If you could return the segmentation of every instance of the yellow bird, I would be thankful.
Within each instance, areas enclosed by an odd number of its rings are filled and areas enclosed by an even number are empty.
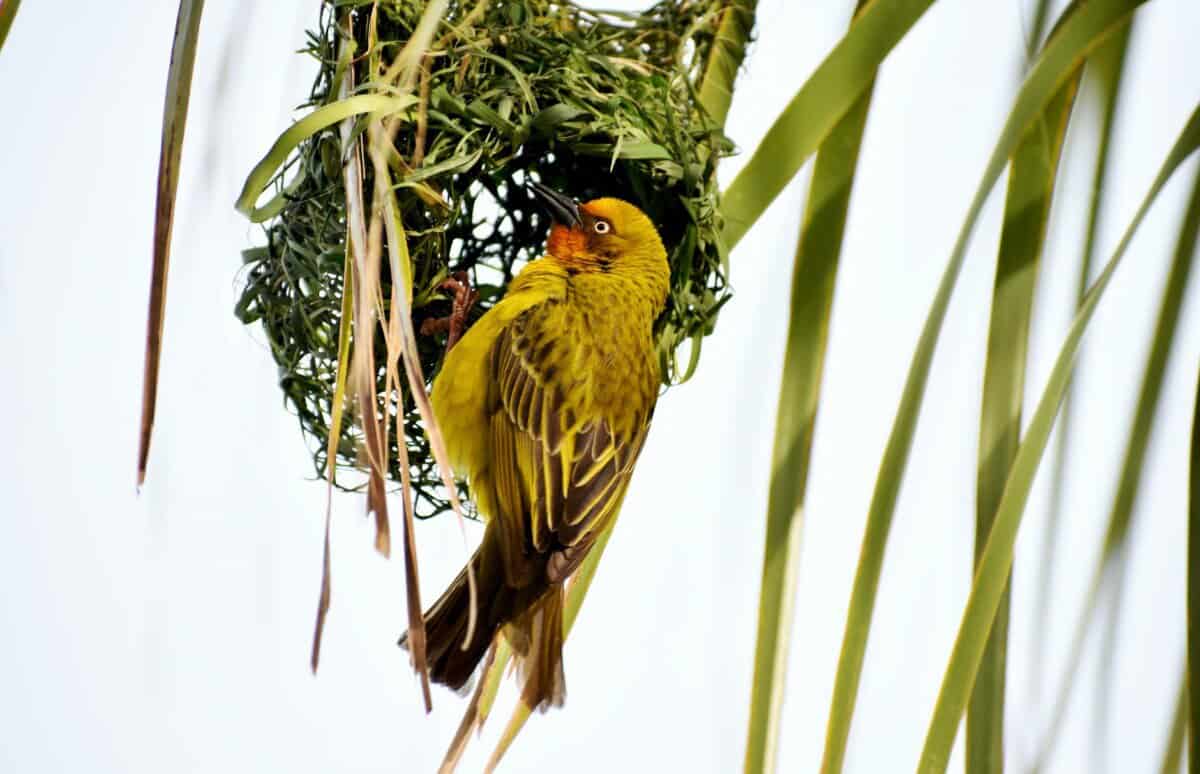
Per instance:
[[[467,642],[469,595],[465,568],[425,615],[430,673],[433,681],[461,690],[493,641],[501,630],[511,646],[523,680],[522,701],[533,709],[561,705],[566,694],[562,663],[564,583],[617,514],[646,435],[658,394],[660,373],[651,330],[668,297],[669,269],[663,244],[651,220],[636,207],[619,199],[601,198],[582,204],[536,183],[532,188],[546,201],[554,219],[544,258],[530,262],[511,283],[505,297],[471,326],[448,354],[433,386],[432,401],[455,471],[465,475],[487,524],[482,542],[471,560],[478,584],[478,616],[471,641]]]

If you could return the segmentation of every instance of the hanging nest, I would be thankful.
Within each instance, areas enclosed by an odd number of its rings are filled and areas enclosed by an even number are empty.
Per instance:
[[[388,162],[412,267],[412,317],[415,330],[450,313],[451,299],[439,286],[451,272],[465,271],[479,295],[468,320],[475,320],[497,301],[523,264],[540,256],[550,223],[526,185],[533,179],[582,200],[614,195],[639,205],[657,225],[670,256],[672,292],[655,329],[665,384],[686,380],[697,365],[701,338],[713,330],[719,310],[728,298],[715,169],[730,145],[699,105],[696,89],[713,47],[720,0],[663,2],[640,14],[589,11],[567,3],[536,0],[477,2],[450,2],[409,87],[418,101],[390,144]],[[275,176],[276,202],[265,225],[267,245],[244,252],[245,285],[235,312],[245,324],[261,322],[278,368],[284,397],[311,443],[316,471],[325,475],[336,390],[347,228],[343,139],[335,125],[304,138]],[[379,2],[322,3],[319,29],[310,33],[306,50],[320,66],[307,107],[317,108],[336,102],[343,79],[352,78],[358,93],[388,93],[381,78],[415,33],[426,4],[417,0]],[[450,507],[416,409],[402,385],[403,424],[417,517],[430,517]],[[362,423],[343,421],[336,442],[336,485],[356,489],[365,486]],[[445,350],[444,334],[416,335],[423,374],[433,377]],[[374,325],[377,394],[385,394],[387,352],[382,331]],[[396,433],[387,439],[387,471],[393,482],[401,479]],[[388,307],[391,278],[386,260],[381,269],[381,303]],[[363,188],[372,191],[373,171],[367,163]],[[690,342],[690,353],[677,357],[683,343]]]

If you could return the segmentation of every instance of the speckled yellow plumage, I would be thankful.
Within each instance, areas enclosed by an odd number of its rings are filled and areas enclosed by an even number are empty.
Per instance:
[[[511,284],[505,297],[477,321],[447,355],[433,388],[433,407],[457,475],[466,475],[479,510],[488,521],[483,542],[473,559],[480,589],[479,625],[471,642],[464,644],[466,621],[465,573],[426,614],[431,672],[435,680],[458,688],[465,684],[495,634],[502,629],[524,669],[523,699],[532,707],[562,703],[562,584],[617,513],[646,434],[661,382],[651,326],[665,304],[670,276],[665,251],[652,222],[633,205],[614,199],[599,199],[577,207],[574,223],[553,226],[546,256],[527,265]]]

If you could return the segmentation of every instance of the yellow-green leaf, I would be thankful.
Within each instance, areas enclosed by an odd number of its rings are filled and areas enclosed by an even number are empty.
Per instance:
[[[1015,460],[986,546],[979,564],[930,724],[918,770],[924,774],[945,771],[967,696],[973,684],[995,613],[1004,589],[1013,557],[1013,548],[1026,501],[1073,369],[1081,339],[1135,232],[1160,191],[1177,168],[1200,144],[1200,110],[1199,106],[1190,117],[1110,260],[1088,293],[1069,330]],[[1103,3],[1094,0],[1081,8],[1075,19],[1088,18],[1088,12],[1102,7]]]
[[[285,203],[286,191],[281,192],[261,208],[256,205],[258,198],[274,178],[277,171],[300,142],[320,131],[352,116],[368,113],[375,117],[401,112],[415,104],[418,98],[410,94],[391,96],[375,93],[350,96],[319,108],[295,123],[281,134],[263,158],[250,173],[235,204],[237,210],[254,222],[264,221],[279,213]]]
[[[1119,600],[1127,553],[1124,549],[1135,512],[1134,505],[1139,490],[1154,419],[1162,392],[1168,358],[1176,335],[1184,296],[1195,258],[1197,233],[1200,228],[1200,173],[1198,173],[1181,227],[1159,308],[1150,350],[1143,373],[1134,415],[1121,466],[1121,472],[1108,520],[1100,557],[1090,583],[1084,609],[1077,622],[1068,656],[1066,670],[1051,717],[1051,721],[1035,763],[1035,768],[1042,768],[1052,751],[1082,659],[1082,650],[1100,602],[1105,583]],[[1119,608],[1113,607],[1102,650],[1102,662],[1112,658],[1116,632],[1115,623]],[[1102,690],[1101,697],[1094,705],[1101,714],[1101,725],[1106,709],[1106,695]]]
[[[725,221],[723,240],[729,250],[735,246],[873,81],[878,67],[892,49],[930,6],[934,0],[872,0],[858,15],[848,31],[791,100],[767,132],[747,163],[722,196],[722,213]]]
[[[0,49],[2,49],[20,4],[20,0],[0,0]]]
[[[1002,491],[1019,444],[1030,316],[1062,147],[1082,68],[1078,68],[1047,106],[1044,115],[1027,130],[1012,158],[993,292],[981,411],[976,506],[976,528],[973,561],[979,562]],[[1004,749],[1003,743],[1009,592],[1005,589],[968,707],[966,747],[967,770],[975,774],[1002,774]]]
[[[1104,195],[1114,122],[1130,34],[1135,23],[1131,20],[1102,43],[1088,60],[1084,77],[1098,89],[1102,112],[1099,142],[1094,163],[1090,198],[1082,259],[1078,270],[1074,304],[1077,308],[1086,292],[1094,261],[1096,238]],[[1049,638],[1049,611],[1056,558],[1068,445],[1072,436],[1074,409],[1073,384],[1068,389],[1060,414],[1054,459],[1051,471],[1050,500],[1041,555],[1034,584],[1038,594],[1034,612],[1035,646],[1030,674],[1031,696],[1038,697],[1042,695],[1046,643]]]
[[[794,259],[789,323],[778,406],[768,501],[755,659],[744,771],[773,771],[778,745],[796,576],[798,568],[803,511],[826,348],[832,300],[850,198],[872,92],[870,85],[825,139],[818,152]]]
[[[1186,670],[1188,695],[1189,763],[1191,774],[1200,774],[1200,693],[1200,378],[1198,378],[1192,428],[1190,451],[1188,507],[1188,563],[1187,596],[1187,666]]]
[[[1027,128],[1042,114],[1045,106],[1102,37],[1145,0],[1093,0],[1064,22],[1031,69],[1018,94],[992,154],[954,246],[917,345],[896,416],[880,466],[868,514],[850,602],[834,690],[835,709],[839,702],[847,703],[851,714],[861,672],[885,550],[900,486],[905,470],[933,356],[950,299],[966,254],[968,241],[987,197]]]
[[[745,55],[745,50],[754,22],[757,0],[728,0],[721,12],[721,18],[716,37],[699,91],[699,101],[707,113],[718,126],[723,126],[732,100],[734,82]]]
[[[1166,745],[1160,770],[1162,774],[1177,774],[1180,770],[1187,729],[1189,699],[1187,669],[1181,677],[1176,703],[1172,716],[1172,722]]]

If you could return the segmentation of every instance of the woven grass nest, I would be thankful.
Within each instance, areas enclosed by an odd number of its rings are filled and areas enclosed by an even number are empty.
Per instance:
[[[523,264],[540,256],[550,222],[527,187],[534,179],[580,200],[613,195],[638,204],[656,223],[669,252],[672,292],[655,329],[665,385],[686,380],[697,365],[701,338],[713,330],[719,310],[728,298],[715,169],[730,145],[699,104],[696,87],[714,44],[719,0],[662,2],[639,14],[590,11],[562,1],[449,2],[410,88],[419,101],[392,140],[388,161],[412,267],[412,316],[415,329],[450,312],[451,299],[438,285],[452,272],[465,271],[479,296],[467,321],[476,319],[495,303]],[[267,245],[245,251],[244,287],[235,312],[245,324],[261,322],[279,370],[279,384],[311,445],[317,474],[325,476],[336,390],[347,229],[343,142],[337,126],[327,126],[296,145],[272,180],[277,202],[264,222]],[[306,51],[320,67],[306,108],[319,108],[339,100],[339,83],[350,76],[359,94],[378,87],[378,79],[413,37],[427,5],[420,0],[322,3],[318,30],[310,32]],[[417,517],[430,517],[450,507],[408,387],[401,380],[404,435]],[[365,486],[362,423],[341,421],[336,447],[335,484],[348,490]],[[416,335],[424,376],[435,376],[445,349],[444,333]],[[386,391],[384,334],[374,327],[378,394]],[[395,432],[388,438],[387,471],[392,482],[402,480]],[[384,263],[381,284],[386,306],[392,279]],[[373,173],[368,163],[362,187],[371,191]],[[690,341],[690,353],[676,355]]]

